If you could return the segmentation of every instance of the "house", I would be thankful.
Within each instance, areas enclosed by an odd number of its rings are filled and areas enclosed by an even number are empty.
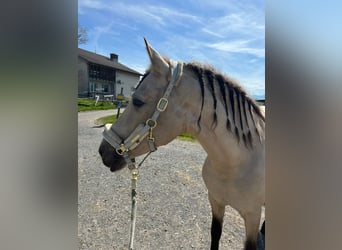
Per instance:
[[[113,53],[108,57],[91,52],[78,48],[78,97],[88,97],[93,98],[97,95],[99,95],[101,99],[108,97],[112,99],[116,99],[118,95],[122,93],[125,97],[130,97],[133,90],[142,75],[142,74],[118,62],[118,55]]]

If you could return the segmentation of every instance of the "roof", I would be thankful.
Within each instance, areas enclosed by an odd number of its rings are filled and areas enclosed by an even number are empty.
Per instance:
[[[117,69],[123,71],[139,75],[143,75],[142,74],[118,62],[110,60],[110,58],[108,57],[84,50],[85,49],[78,48],[78,55],[84,59],[89,62],[98,64]]]

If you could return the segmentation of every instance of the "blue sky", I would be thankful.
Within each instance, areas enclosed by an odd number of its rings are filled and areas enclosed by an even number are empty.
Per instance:
[[[111,53],[119,54],[119,61],[131,68],[143,73],[150,63],[144,47],[143,37],[147,38],[150,43],[157,51],[173,60],[180,60],[186,62],[195,60],[212,65],[222,72],[239,81],[251,95],[265,95],[265,26],[264,1],[254,0],[172,0],[168,1],[152,0],[116,0],[112,1],[106,0],[78,0],[78,13],[79,25],[88,29],[88,43],[80,46],[81,48],[107,56]]]

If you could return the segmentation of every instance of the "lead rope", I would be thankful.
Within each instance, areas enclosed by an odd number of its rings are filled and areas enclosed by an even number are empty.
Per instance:
[[[137,208],[136,205],[137,204],[136,197],[136,192],[137,182],[139,174],[139,167],[138,169],[134,163],[132,164],[134,168],[130,168],[131,172],[131,189],[132,187],[131,194],[132,201],[131,212],[131,221],[130,236],[129,249],[132,250],[133,250],[134,237],[135,233],[136,213]]]
[[[150,127],[147,142],[148,140],[149,151],[138,165],[137,167],[135,160],[136,159],[131,159],[126,150],[123,154],[123,156],[126,161],[128,165],[128,167],[131,172],[131,198],[132,202],[131,209],[131,224],[130,231],[129,250],[133,250],[134,239],[135,233],[136,215],[137,205],[137,201],[136,197],[137,193],[136,190],[137,186],[137,182],[139,174],[139,170],[144,161],[149,157],[151,153],[156,151],[158,149],[157,148],[154,143],[155,140],[153,136],[153,128],[155,127],[156,123],[154,123],[154,126]]]
[[[148,158],[153,151],[150,151],[142,160],[138,165],[137,167],[134,160],[128,167],[130,169],[131,173],[131,198],[132,202],[131,209],[131,222],[130,235],[129,246],[129,250],[133,250],[133,248],[135,232],[136,216],[137,204],[136,196],[137,194],[136,190],[137,186],[137,182],[139,174],[139,169],[144,161]]]

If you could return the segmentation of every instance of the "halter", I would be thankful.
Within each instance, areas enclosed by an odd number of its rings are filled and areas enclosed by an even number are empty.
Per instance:
[[[156,151],[157,148],[155,144],[155,140],[153,134],[153,130],[157,125],[157,120],[160,114],[165,111],[168,105],[168,99],[173,87],[177,85],[183,72],[183,62],[178,62],[175,68],[169,63],[169,67],[171,79],[169,79],[169,82],[164,94],[159,100],[156,107],[154,112],[150,118],[144,123],[139,124],[128,137],[124,140],[120,138],[112,128],[111,124],[106,124],[103,132],[103,136],[106,141],[115,148],[117,154],[123,156],[130,169],[135,168],[135,162],[130,158],[128,153],[134,149],[148,136],[147,140],[150,152],[150,153]]]

